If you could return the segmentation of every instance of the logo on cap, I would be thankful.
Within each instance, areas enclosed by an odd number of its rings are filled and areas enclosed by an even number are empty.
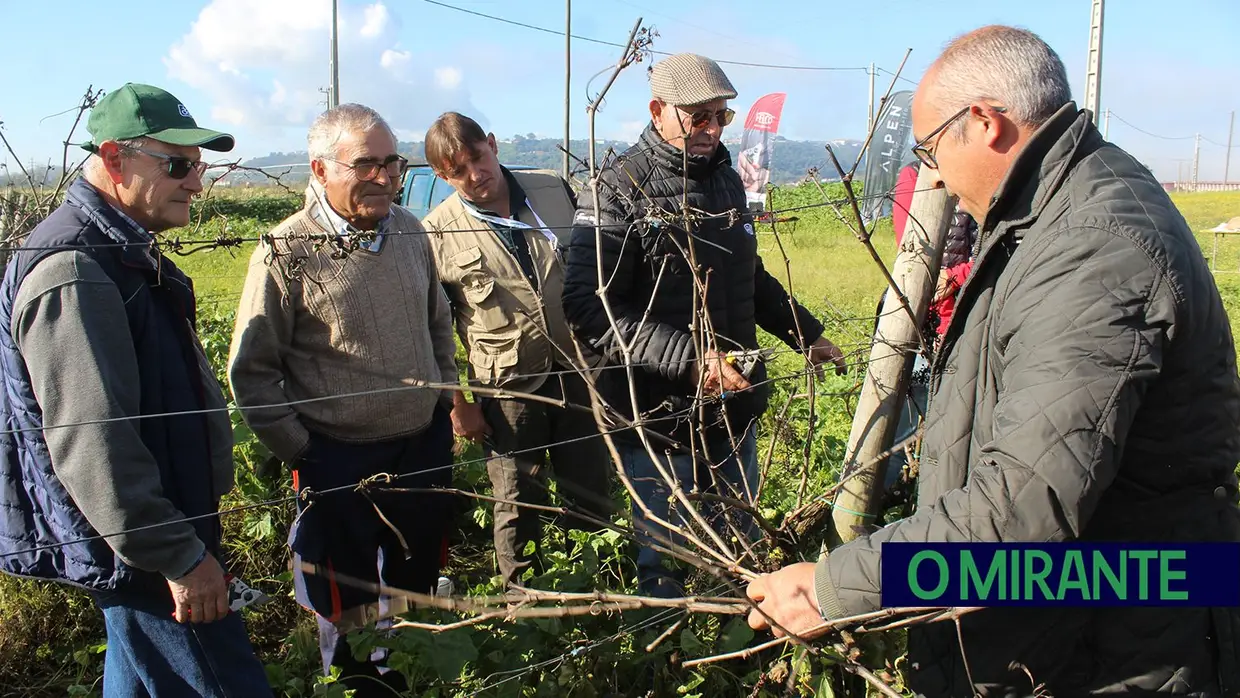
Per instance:
[[[178,104],[178,111],[181,116],[187,118],[192,118],[190,113],[186,107],[182,104]]]

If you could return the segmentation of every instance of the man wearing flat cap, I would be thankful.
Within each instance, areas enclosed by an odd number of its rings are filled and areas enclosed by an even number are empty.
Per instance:
[[[638,555],[638,583],[643,594],[666,597],[683,595],[683,573],[665,569],[663,557],[648,544],[682,543],[658,519],[680,527],[692,517],[670,485],[673,478],[683,492],[709,492],[752,504],[757,494],[756,422],[769,402],[769,378],[761,360],[751,361],[758,349],[757,328],[761,327],[817,365],[830,361],[844,371],[843,354],[822,335],[822,325],[790,296],[762,264],[743,186],[720,136],[735,114],[727,105],[738,94],[715,60],[692,54],[678,54],[659,62],[650,70],[650,122],[637,142],[599,175],[597,202],[588,189],[580,198],[568,251],[562,307],[573,330],[616,364],[624,364],[627,347],[631,367],[605,369],[599,388],[610,405],[630,420],[640,416],[642,427],[617,430],[613,435],[636,499],[632,511],[638,533],[648,535]],[[754,521],[731,506],[724,522],[723,508],[698,501],[695,505],[730,541],[738,531],[752,534]],[[599,292],[600,271],[606,291]]]
[[[160,88],[130,83],[98,100],[86,125],[93,139],[81,147],[91,153],[82,176],[69,186],[63,204],[34,229],[9,262],[0,289],[0,406],[6,427],[0,445],[0,572],[70,584],[88,591],[103,612],[107,633],[103,696],[255,696],[272,694],[239,615],[230,611],[226,573],[221,564],[220,498],[233,486],[232,433],[224,395],[197,337],[193,282],[157,250],[158,233],[189,224],[191,199],[203,190],[201,148],[228,152],[235,144],[230,135],[199,127],[182,101]]]

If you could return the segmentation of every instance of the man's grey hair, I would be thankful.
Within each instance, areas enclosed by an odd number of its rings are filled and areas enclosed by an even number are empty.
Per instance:
[[[1063,62],[1053,49],[1031,31],[1007,26],[993,25],[975,30],[951,41],[936,62],[935,101],[945,118],[977,100],[994,100],[1007,108],[1007,116],[1018,124],[1032,128],[1040,126],[1073,98]],[[958,122],[953,130],[963,129],[963,122]]]
[[[135,148],[145,148],[148,139],[144,136],[131,139],[120,139],[115,141],[121,148],[120,152],[123,159],[130,159],[136,157],[137,153],[130,149]],[[97,154],[91,154],[82,166],[83,173],[92,177],[106,176],[106,171],[102,158]]]
[[[317,117],[310,127],[307,138],[309,155],[311,160],[329,159],[334,157],[337,143],[346,134],[352,133],[365,134],[377,128],[383,128],[395,138],[394,132],[387,122],[372,108],[360,104],[348,103],[329,109]]]

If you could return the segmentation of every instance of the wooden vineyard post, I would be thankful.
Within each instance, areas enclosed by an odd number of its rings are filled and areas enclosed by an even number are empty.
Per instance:
[[[832,508],[833,525],[832,546],[857,538],[859,527],[871,524],[877,516],[888,459],[877,457],[892,446],[910,381],[912,366],[920,344],[919,337],[936,285],[947,231],[956,202],[938,183],[938,174],[923,165],[919,173],[899,251],[892,272],[892,278],[906,297],[917,324],[901,309],[898,297],[888,288],[883,303],[846,450],[841,479],[847,478],[837,493]]]

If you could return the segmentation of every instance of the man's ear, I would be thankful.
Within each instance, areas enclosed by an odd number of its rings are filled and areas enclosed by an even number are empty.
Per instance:
[[[656,123],[658,123],[662,111],[665,105],[659,99],[652,99],[649,105],[649,109],[652,120]]]
[[[488,146],[493,154],[498,155],[498,150],[497,143],[493,134],[494,133],[488,133],[487,140]]]
[[[324,161],[317,159],[313,159],[310,164],[312,173],[316,180],[321,185],[326,185],[326,165]]]
[[[983,128],[982,140],[987,147],[998,150],[1003,142],[1013,140],[1016,136],[1014,124],[999,112],[984,105],[974,105],[971,110],[972,116],[976,116]]]
[[[98,146],[97,155],[102,161],[110,179],[115,184],[120,184],[123,179],[123,163],[125,156],[119,144],[114,141],[105,141]]]

